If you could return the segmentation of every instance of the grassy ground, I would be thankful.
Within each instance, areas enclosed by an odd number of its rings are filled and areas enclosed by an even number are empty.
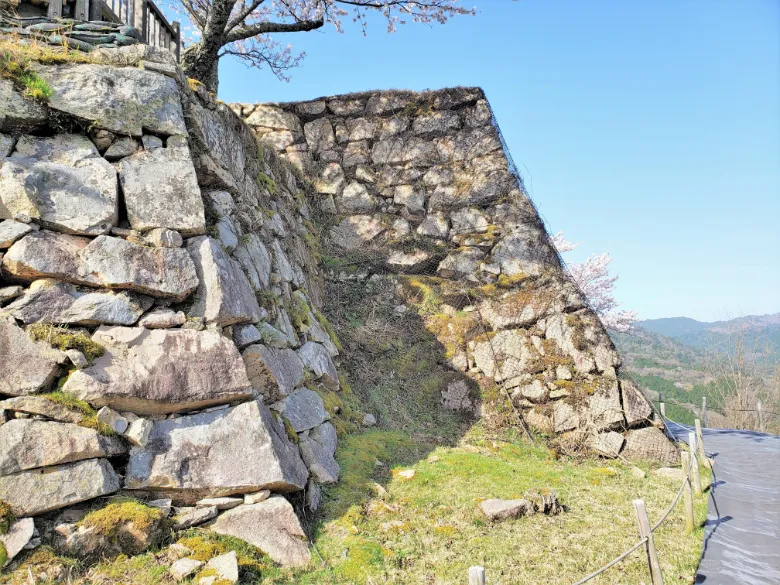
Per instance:
[[[618,462],[590,461],[578,462],[555,460],[544,446],[481,439],[478,426],[465,437],[460,446],[437,448],[426,457],[415,461],[416,442],[399,433],[376,430],[348,437],[340,444],[339,459],[346,472],[341,482],[327,492],[328,501],[323,515],[313,522],[315,553],[312,570],[291,572],[269,569],[260,581],[263,585],[354,584],[443,584],[465,583],[469,565],[485,565],[489,584],[570,584],[609,561],[638,540],[632,500],[640,497],[646,501],[651,523],[659,519],[676,494],[679,482],[650,474],[642,480],[633,476],[630,467]],[[681,502],[655,536],[666,583],[692,583],[701,548],[702,528],[686,535]],[[534,486],[555,488],[567,511],[556,518],[541,515],[495,524],[488,523],[477,507],[483,498],[515,498]],[[640,550],[592,583],[640,584],[649,582],[646,563]],[[706,515],[706,494],[695,499],[697,524],[703,522]],[[417,472],[410,481],[397,476],[398,470],[413,469]]]

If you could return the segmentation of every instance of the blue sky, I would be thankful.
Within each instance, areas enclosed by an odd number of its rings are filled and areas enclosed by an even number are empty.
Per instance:
[[[251,70],[225,59],[220,68],[220,98],[229,102],[294,101],[361,90],[396,88],[419,90],[458,85],[481,86],[486,92],[513,156],[548,227],[582,244],[566,258],[574,262],[589,254],[610,251],[622,304],[648,318],[684,315],[702,320],[718,320],[727,315],[780,312],[780,2],[773,0],[471,0],[480,12],[476,17],[459,17],[445,26],[407,25],[388,35],[381,21],[372,22],[367,38],[351,25],[343,35],[332,30],[286,35],[285,39],[308,55],[289,83],[279,82],[270,72]]]

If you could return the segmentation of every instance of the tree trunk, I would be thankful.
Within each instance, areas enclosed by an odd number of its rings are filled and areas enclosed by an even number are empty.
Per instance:
[[[181,58],[181,67],[187,76],[204,84],[209,91],[216,94],[218,90],[218,81],[219,48],[216,50],[206,50],[200,42],[192,44],[183,51]]]

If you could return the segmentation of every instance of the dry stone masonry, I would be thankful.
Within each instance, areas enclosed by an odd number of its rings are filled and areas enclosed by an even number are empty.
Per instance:
[[[62,509],[121,492],[169,512],[177,530],[210,522],[219,533],[241,537],[259,546],[281,564],[302,565],[310,560],[306,538],[288,496],[319,492],[318,484],[337,482],[340,470],[334,458],[337,439],[321,394],[341,387],[334,360],[339,353],[321,321],[322,285],[303,178],[286,160],[259,149],[253,134],[234,113],[207,94],[193,91],[167,52],[141,46],[93,50],[94,62],[32,66],[55,91],[47,104],[29,100],[8,80],[0,80],[0,315],[0,497],[18,518],[9,535],[28,535],[22,546],[5,546],[12,558],[33,538],[33,528],[66,553],[87,557],[123,552],[82,526],[57,520]]]
[[[12,81],[0,78],[0,498],[18,519],[4,541],[11,558],[28,544],[52,543],[69,554],[91,557],[122,552],[74,520],[99,498],[120,493],[148,502],[178,530],[200,525],[254,544],[281,565],[300,566],[310,561],[307,541],[294,507],[318,506],[321,485],[338,481],[336,413],[322,398],[340,390],[339,346],[320,310],[325,302],[323,278],[353,278],[337,269],[323,272],[322,250],[361,263],[363,275],[395,292],[402,304],[419,305],[419,291],[434,290],[437,301],[424,315],[426,325],[440,339],[455,377],[441,394],[442,407],[480,414],[489,403],[473,393],[470,378],[484,388],[505,387],[526,421],[544,433],[578,438],[605,456],[655,457],[670,462],[676,456],[640,391],[617,376],[620,360],[603,327],[565,274],[543,226],[505,154],[482,90],[463,88],[426,93],[386,92],[327,98],[302,103],[226,106],[187,82],[168,52],[135,45],[91,50],[89,63],[33,64],[34,71],[54,89],[46,104],[25,98]],[[232,582],[237,578],[235,554],[213,559],[206,565]],[[184,558],[172,569],[176,575],[190,575],[202,566]],[[378,423],[371,414],[360,413],[367,427]],[[152,541],[143,537],[134,544],[140,551]]]
[[[477,380],[484,390],[493,385],[506,390],[528,424],[547,435],[562,434],[561,443],[573,448],[588,448],[611,458],[624,451],[634,456],[676,462],[678,455],[664,435],[649,403],[631,382],[619,379],[620,358],[602,325],[566,274],[538,215],[508,157],[485,95],[479,88],[458,88],[431,92],[374,92],[322,98],[307,102],[232,106],[267,146],[313,178],[317,200],[314,206],[329,229],[326,235],[332,254],[364,269],[361,275],[397,288],[400,298],[415,301],[416,291],[427,287],[443,299],[434,312],[426,306],[425,323],[445,348],[452,368]],[[454,379],[442,392],[442,404],[449,409],[479,411],[480,406],[464,380]],[[355,276],[337,269],[331,277],[346,279]]]

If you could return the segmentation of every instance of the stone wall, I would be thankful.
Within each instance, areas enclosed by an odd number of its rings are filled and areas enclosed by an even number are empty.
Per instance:
[[[238,536],[268,552],[276,562],[291,565],[308,562],[306,539],[284,494],[304,493],[306,506],[318,507],[320,484],[337,481],[340,466],[335,462],[336,434],[321,394],[338,391],[340,382],[333,359],[339,352],[318,309],[323,299],[314,229],[300,172],[272,152],[259,150],[254,136],[235,114],[200,89],[192,90],[168,52],[138,45],[119,49],[99,49],[90,53],[90,63],[30,64],[54,92],[46,104],[29,100],[10,80],[0,79],[0,396],[0,497],[18,518],[33,517],[44,541],[57,542],[70,553],[83,532],[58,516],[60,509],[76,505],[69,522],[86,512],[84,502],[120,491],[169,508],[172,500],[175,526],[181,528],[212,520],[217,531]]]
[[[265,144],[313,177],[317,195],[316,206],[326,226],[329,252],[363,267],[362,276],[383,274],[406,302],[420,309],[419,290],[428,287],[440,301],[434,310],[423,306],[426,326],[438,336],[453,369],[470,374],[486,391],[492,384],[508,391],[524,419],[541,432],[561,435],[561,444],[584,444],[604,455],[651,456],[673,462],[677,455],[657,425],[651,406],[632,383],[618,379],[620,359],[605,330],[565,271],[540,219],[505,151],[484,93],[479,88],[456,88],[424,93],[393,91],[334,96],[298,103],[232,105]],[[471,408],[474,402],[463,397],[465,385],[442,390],[444,406]],[[348,275],[337,270],[333,277],[345,279]]]

